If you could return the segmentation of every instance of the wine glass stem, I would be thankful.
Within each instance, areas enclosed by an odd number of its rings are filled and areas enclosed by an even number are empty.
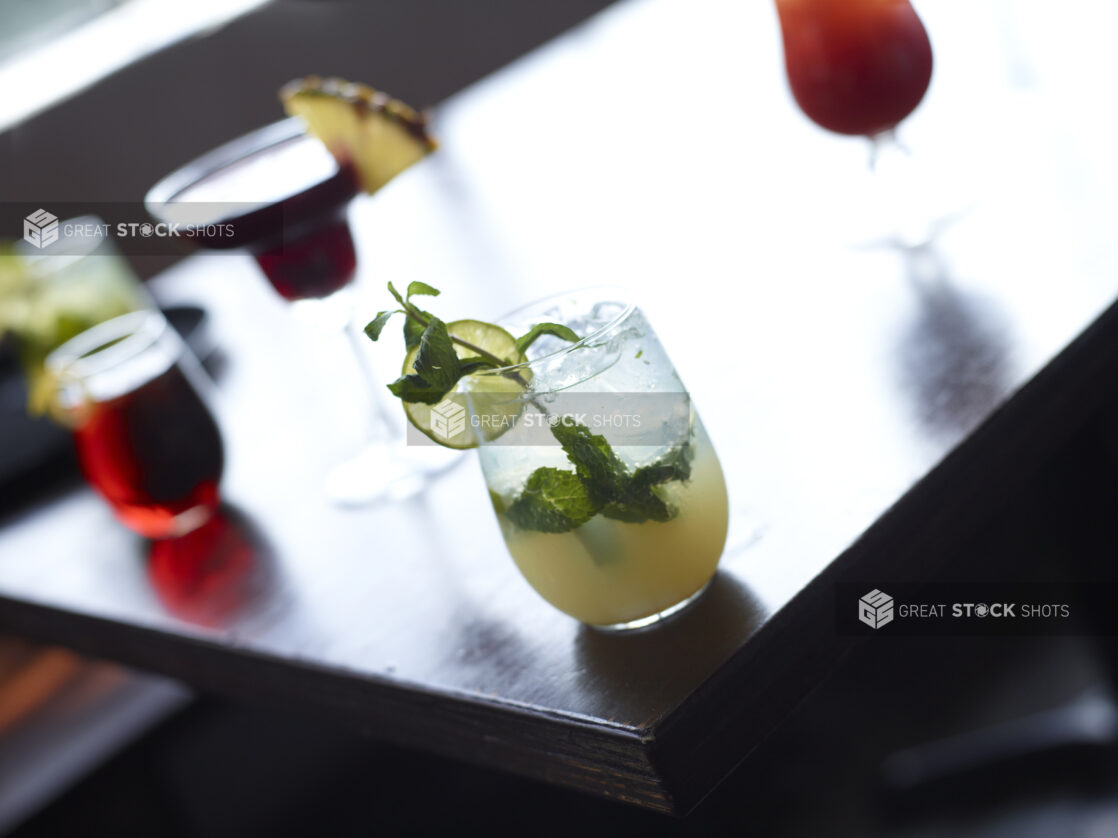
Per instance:
[[[364,351],[363,333],[359,334],[355,323],[351,318],[343,330],[348,344],[356,363],[362,387],[362,392],[369,401],[368,410],[369,420],[367,424],[369,441],[374,442],[396,440],[400,435],[398,427],[389,413],[380,391],[382,386]]]

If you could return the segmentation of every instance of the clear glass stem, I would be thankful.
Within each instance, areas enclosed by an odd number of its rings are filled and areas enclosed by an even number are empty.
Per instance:
[[[915,154],[899,140],[895,129],[870,137],[870,152],[868,180],[862,195],[862,206],[851,216],[867,224],[866,234],[853,237],[861,240],[862,246],[910,249],[929,245],[967,213],[973,205],[973,198],[968,199],[967,190],[956,174],[935,168],[935,155],[931,153]]]
[[[389,412],[382,394],[382,386],[363,349],[364,334],[359,332],[354,317],[355,310],[352,289],[346,288],[324,299],[299,301],[292,306],[296,315],[308,328],[324,336],[341,336],[345,345],[344,351],[351,358],[356,370],[355,374],[348,376],[353,382],[351,386],[358,392],[362,404],[362,433],[367,443],[383,444],[399,440],[402,436],[399,427]]]
[[[366,425],[368,442],[398,442],[403,435],[398,423],[394,422],[382,394],[383,387],[364,351],[365,336],[352,318],[343,331],[349,348],[355,359],[362,387],[368,402],[367,413],[369,420]]]

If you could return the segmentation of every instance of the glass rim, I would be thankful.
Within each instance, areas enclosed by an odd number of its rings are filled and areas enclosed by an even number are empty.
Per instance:
[[[106,372],[132,360],[159,343],[172,330],[165,317],[157,310],[143,309],[116,316],[86,329],[51,351],[44,360],[44,366],[57,377],[81,381]]]
[[[578,340],[537,358],[509,365],[481,370],[469,376],[478,379],[493,376],[504,376],[511,372],[529,370],[559,358],[586,346],[628,318],[637,307],[628,290],[618,285],[597,285],[583,287],[555,293],[530,301],[507,312],[496,319],[493,324],[504,329],[502,324],[522,312],[557,299],[592,294],[601,294],[593,302],[617,301],[623,308],[618,314],[596,329]]]
[[[304,123],[299,117],[289,117],[258,128],[224,143],[187,162],[162,178],[147,191],[144,200],[145,209],[154,217],[163,218],[163,209],[174,202],[177,196],[206,178],[230,166],[254,155],[304,136],[309,136]]]

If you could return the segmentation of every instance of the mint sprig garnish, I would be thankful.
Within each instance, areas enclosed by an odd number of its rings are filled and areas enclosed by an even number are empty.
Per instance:
[[[387,283],[388,290],[400,306],[400,308],[381,311],[365,326],[365,333],[374,341],[378,340],[384,328],[393,315],[398,313],[413,314],[405,319],[403,328],[406,347],[410,350],[420,342],[423,333],[432,316],[411,303],[411,296],[439,296],[441,292],[428,284],[414,280],[408,287],[406,297],[402,297],[391,282]]]
[[[604,436],[593,434],[584,424],[559,422],[552,426],[552,433],[563,448],[575,469],[574,473],[551,467],[539,467],[529,477],[522,491],[506,510],[505,515],[520,528],[545,532],[565,532],[576,529],[597,514],[627,523],[666,522],[675,517],[677,510],[662,495],[659,487],[668,482],[689,480],[690,474],[691,446],[687,444],[676,447],[654,462],[631,471],[615,453]]]
[[[388,385],[391,392],[405,401],[436,404],[453,388],[462,375],[462,366],[445,324],[433,316],[422,333],[414,365],[417,372],[405,375]]]
[[[439,290],[423,282],[414,281],[409,284],[405,295],[401,295],[391,282],[387,283],[388,290],[398,304],[398,308],[381,311],[364,327],[365,335],[377,342],[394,314],[405,314],[403,334],[406,347],[410,350],[419,347],[414,364],[416,372],[402,376],[388,386],[391,392],[405,402],[437,404],[454,388],[462,377],[486,369],[512,367],[523,360],[523,352],[542,335],[553,335],[572,342],[580,340],[577,334],[567,327],[554,323],[535,324],[527,333],[516,340],[516,358],[499,357],[472,343],[449,333],[443,321],[418,307],[411,301],[414,296],[440,296]],[[517,371],[511,369],[506,375],[527,388],[527,383]],[[455,343],[474,354],[460,359],[455,348]]]

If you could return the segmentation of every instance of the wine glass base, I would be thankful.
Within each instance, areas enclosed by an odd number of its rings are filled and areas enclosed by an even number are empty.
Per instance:
[[[593,630],[605,633],[618,633],[647,628],[658,625],[682,612],[698,600],[709,588],[714,577],[686,598],[657,613],[631,621],[613,624],[586,624]]]
[[[460,463],[464,452],[438,447],[405,447],[398,443],[370,444],[354,457],[331,469],[326,478],[325,488],[328,498],[337,506],[356,508],[378,503],[406,500],[422,491],[432,480]]]

